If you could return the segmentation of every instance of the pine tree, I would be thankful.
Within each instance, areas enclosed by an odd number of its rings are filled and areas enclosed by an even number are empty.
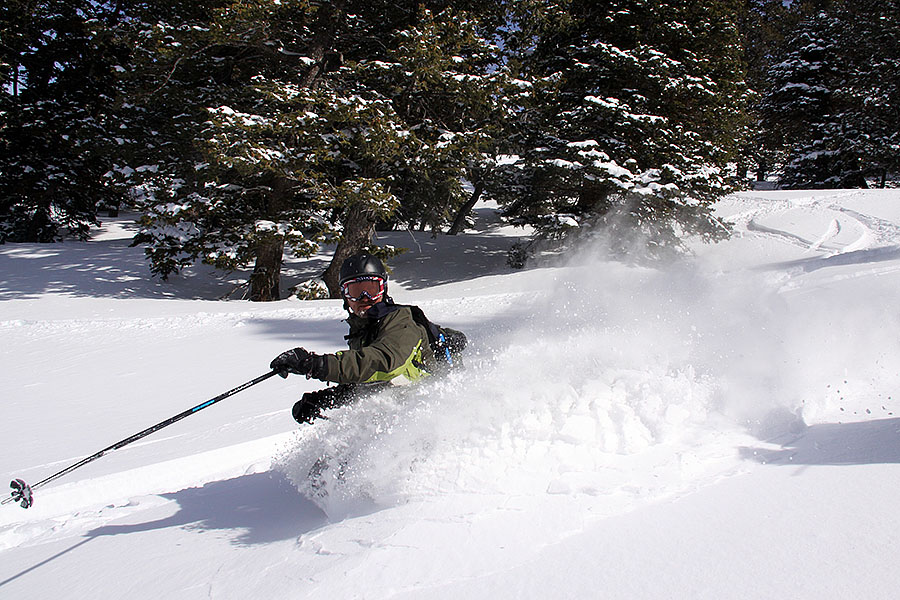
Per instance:
[[[121,139],[116,111],[119,92],[119,72],[128,61],[129,51],[114,32],[122,17],[114,8],[93,2],[70,0],[9,0],[0,10],[3,85],[0,94],[0,241],[47,242],[69,235],[84,238],[97,220],[98,206],[117,206],[124,192],[107,177]]]
[[[852,146],[860,158],[860,167],[863,175],[879,179],[879,185],[884,187],[888,174],[900,175],[900,79],[896,76],[900,69],[900,3],[896,0],[856,0],[843,4],[840,13],[845,29],[842,38],[842,53],[849,68],[845,78],[851,83],[840,90],[845,108],[843,115],[847,123],[846,129],[852,137]]]
[[[832,137],[842,126],[834,87],[841,77],[838,67],[840,53],[836,38],[839,26],[832,16],[823,11],[802,22],[786,42],[787,50],[781,61],[771,67],[769,74],[770,86],[761,103],[762,125],[769,147],[786,149],[787,161],[780,184],[787,187],[841,187],[841,182],[831,178],[836,168],[842,173],[846,169],[835,167],[838,162],[856,163],[856,158],[836,148],[829,148]]]
[[[325,240],[338,243],[331,264],[323,276],[332,296],[337,295],[337,270],[344,257],[370,244],[376,222],[391,220],[402,204],[402,218],[439,224],[447,219],[439,212],[459,203],[459,174],[475,144],[466,139],[465,118],[449,123],[455,106],[471,105],[470,87],[457,77],[460,67],[473,69],[477,51],[462,41],[472,27],[449,28],[450,18],[464,24],[467,16],[434,3],[441,13],[414,3],[339,1],[315,5],[301,0],[227,3],[206,26],[180,27],[159,38],[159,49],[172,52],[170,73],[157,96],[176,98],[192,89],[215,89],[198,95],[194,104],[207,112],[202,129],[190,131],[198,160],[155,189],[140,240],[147,242],[153,271],[164,276],[198,259],[228,270],[256,261],[249,296],[255,300],[277,299],[283,251],[307,257]],[[448,44],[461,52],[449,54]]]
[[[395,220],[435,231],[452,222],[450,234],[457,233],[464,225],[466,216],[483,190],[483,181],[498,147],[503,122],[502,89],[508,79],[496,46],[487,36],[492,35],[491,22],[501,14],[499,4],[483,3],[478,14],[448,8],[436,14],[426,9],[415,25],[398,33],[388,55],[389,61],[365,61],[362,66],[366,84],[391,101],[406,126],[420,143],[417,163],[403,173],[398,192],[400,204]],[[466,188],[464,181],[472,182],[473,189]]]
[[[787,5],[781,0],[748,0],[739,25],[743,39],[745,61],[747,65],[747,83],[753,96],[750,108],[754,120],[758,123],[760,118],[756,111],[760,94],[766,86],[766,75],[776,59],[776,53],[783,43],[785,37],[800,18],[796,10],[798,3]],[[741,152],[742,159],[740,176],[746,180],[746,171],[755,164],[757,181],[765,181],[768,177],[770,167],[776,160],[766,145],[758,127],[747,124],[752,130],[744,137],[746,146]]]
[[[768,71],[768,88],[760,103],[761,125],[767,147],[784,155],[780,186],[791,188],[867,187],[866,177],[875,174],[885,175],[898,168],[897,151],[900,147],[900,110],[898,104],[900,93],[894,72],[900,61],[898,46],[898,3],[846,0],[805,18],[786,40],[780,60]]]
[[[607,232],[620,227],[620,249],[636,229],[652,237],[654,247],[677,246],[683,233],[697,233],[712,239],[725,232],[710,214],[711,203],[730,189],[726,164],[736,156],[736,138],[742,131],[746,93],[736,21],[738,2],[716,2],[690,6],[633,0],[600,3],[566,0],[555,2],[536,0],[516,4],[518,24],[508,43],[521,69],[525,99],[515,140],[522,161],[506,170],[511,193],[505,198],[506,213],[518,222],[532,224],[546,238],[564,239],[602,224]]]

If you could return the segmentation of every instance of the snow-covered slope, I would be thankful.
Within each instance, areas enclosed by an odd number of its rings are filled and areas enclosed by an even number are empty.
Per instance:
[[[653,268],[605,262],[587,247],[571,263],[511,272],[504,253],[518,232],[497,226],[490,206],[480,207],[478,229],[458,238],[392,232],[382,241],[411,249],[393,262],[392,294],[399,302],[419,304],[433,320],[466,331],[471,342],[466,371],[413,388],[398,389],[332,412],[327,420],[299,430],[289,417],[290,405],[316,381],[273,378],[38,489],[33,508],[0,507],[0,597],[212,598],[892,598],[900,579],[893,568],[900,526],[892,506],[900,478],[900,407],[895,397],[900,383],[900,191],[747,192],[727,198],[717,211],[737,229],[730,242],[694,248],[696,257]],[[168,283],[146,281],[139,249],[129,248],[125,220],[105,226],[90,243],[0,246],[0,377],[4,383],[0,474],[35,482],[91,453],[266,372],[272,356],[298,344],[320,352],[339,349],[344,331],[340,301],[285,301],[263,305],[209,300],[232,292],[235,284],[199,268]],[[289,276],[308,277],[325,263],[323,259],[291,262]],[[321,468],[325,488],[310,486],[309,470]]]

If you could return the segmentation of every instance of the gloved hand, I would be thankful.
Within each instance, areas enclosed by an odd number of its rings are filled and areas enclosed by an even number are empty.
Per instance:
[[[301,347],[284,352],[275,358],[270,364],[270,368],[278,373],[282,378],[286,378],[289,373],[293,373],[315,378],[320,379],[324,379],[326,372],[326,361],[324,356],[317,355],[309,352]]]

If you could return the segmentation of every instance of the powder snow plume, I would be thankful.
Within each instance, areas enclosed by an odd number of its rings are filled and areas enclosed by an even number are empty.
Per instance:
[[[845,375],[822,372],[821,348],[834,353],[824,364],[839,364],[845,353],[866,351],[845,340],[854,318],[853,306],[835,306],[839,299],[810,297],[800,301],[783,292],[783,281],[765,272],[731,274],[711,273],[697,260],[686,260],[659,268],[636,267],[610,262],[547,270],[537,293],[522,295],[501,323],[468,332],[472,342],[466,370],[419,386],[394,389],[330,413],[329,418],[299,432],[295,445],[279,459],[279,469],[331,516],[437,495],[462,493],[561,494],[603,494],[664,472],[676,478],[703,463],[706,449],[723,436],[767,438],[804,427],[803,417],[841,409],[821,393]],[[810,323],[836,310],[841,314],[841,327],[810,327]],[[899,358],[896,342],[887,346]]]

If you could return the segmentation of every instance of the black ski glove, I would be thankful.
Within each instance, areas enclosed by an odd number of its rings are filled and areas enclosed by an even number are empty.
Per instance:
[[[298,347],[287,351],[276,357],[270,364],[270,368],[278,373],[282,378],[286,378],[289,373],[293,373],[307,376],[309,378],[313,378],[324,380],[327,373],[326,357],[309,352],[302,347]]]

